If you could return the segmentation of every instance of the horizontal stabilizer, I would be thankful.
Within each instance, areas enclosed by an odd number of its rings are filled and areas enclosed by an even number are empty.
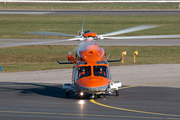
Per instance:
[[[123,57],[121,57],[121,59],[117,60],[108,60],[108,62],[118,62],[122,60]]]
[[[60,64],[75,64],[72,62],[59,62],[56,58],[55,62],[56,61]]]

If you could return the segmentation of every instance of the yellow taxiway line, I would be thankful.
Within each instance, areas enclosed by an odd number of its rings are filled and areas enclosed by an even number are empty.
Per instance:
[[[158,115],[169,116],[180,117],[180,115],[168,114],[161,113],[149,112],[144,111],[134,110],[122,108],[110,106],[103,104],[97,102],[92,99],[90,101],[93,103],[104,107],[111,108],[124,111],[133,112],[141,113],[150,114]],[[179,117],[179,119],[180,119],[180,118]]]
[[[164,119],[164,117],[152,117],[136,116],[127,116],[111,115],[106,115],[90,114],[82,114],[66,113],[59,113],[43,112],[36,112],[20,111],[0,111],[0,113],[10,113],[14,114],[12,113],[19,114],[38,114],[55,115],[65,115],[80,116],[84,116],[101,117],[108,117],[125,118],[140,118],[144,119],[142,118],[151,119]],[[109,108],[125,111],[129,112],[133,112],[140,113],[149,114],[165,116],[172,116],[168,118],[165,119],[179,120],[180,115],[169,114],[159,113],[151,112],[136,110],[127,109],[123,108],[115,107],[103,104],[97,102],[92,99],[90,101],[95,104],[98,105]],[[153,85],[160,84],[168,83],[173,82],[180,82],[180,80],[176,80],[176,81],[163,82],[153,83],[146,84],[133,86],[122,87],[118,89],[123,89],[136,87],[143,86]],[[34,85],[30,85],[26,84],[28,85],[0,85],[0,87],[5,87],[22,86],[32,86]],[[47,85],[49,84],[38,84],[39,85]],[[172,117],[179,117],[177,118],[170,118]],[[54,84],[53,85],[59,85],[61,84]],[[103,92],[99,92],[100,95]],[[48,85],[52,85],[52,84],[50,84]]]
[[[148,114],[159,115],[167,116],[180,117],[180,115],[168,114],[160,113],[150,112],[144,111],[134,110],[122,108],[116,107],[111,106],[99,103],[92,99],[90,101],[95,104],[98,105],[105,107],[119,110],[131,112],[142,113]],[[134,87],[145,86],[152,85],[161,84],[175,82],[180,82],[180,80],[176,80],[176,81],[160,82],[156,83],[142,84],[144,85],[130,86],[118,88],[120,89],[133,88]],[[103,93],[101,92],[97,93],[99,94]],[[173,118],[176,119],[180,119],[180,118]]]

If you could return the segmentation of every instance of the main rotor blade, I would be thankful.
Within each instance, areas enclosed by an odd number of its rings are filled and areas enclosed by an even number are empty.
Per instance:
[[[10,44],[2,46],[0,46],[0,48],[9,47],[19,46],[28,45],[35,45],[42,44],[51,43],[58,42],[71,41],[78,41],[81,39],[79,38],[74,38],[70,39],[58,40],[51,41],[47,41],[33,42],[22,43],[14,44]]]
[[[83,31],[84,24],[85,18],[86,15],[84,15],[83,23],[82,26],[81,31]]]
[[[53,32],[39,31],[35,31],[37,32],[32,32],[22,33],[25,34],[29,34],[42,35],[47,35],[60,36],[74,37],[78,37],[80,36],[66,34],[62,33]]]
[[[126,29],[113,32],[104,34],[101,35],[104,36],[109,36],[121,34],[132,32],[146,29],[154,28],[155,27],[159,27],[157,26],[143,25],[142,26],[138,26]]]
[[[104,37],[104,39],[148,39],[161,38],[180,38],[180,35],[152,35],[150,36],[129,36],[115,37]]]

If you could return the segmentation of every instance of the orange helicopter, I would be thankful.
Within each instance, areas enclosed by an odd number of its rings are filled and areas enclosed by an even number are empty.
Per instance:
[[[108,60],[108,56],[106,59],[106,54],[103,48],[100,48],[98,45],[97,40],[108,39],[132,39],[153,38],[179,38],[180,36],[180,35],[165,35],[143,36],[136,36],[114,37],[107,37],[109,36],[127,33],[142,30],[157,27],[159,26],[149,25],[144,25],[130,28],[113,32],[105,34],[99,35],[95,33],[88,31],[83,32],[83,28],[85,19],[85,15],[82,26],[82,27],[80,31],[78,31],[79,35],[79,36],[60,33],[53,32],[49,32],[41,31],[25,33],[26,34],[48,35],[63,36],[73,37],[75,38],[64,40],[48,41],[49,42],[70,41],[82,41],[78,46],[77,48],[75,57],[72,57],[72,53],[70,51],[68,54],[68,62],[60,62],[56,60],[59,64],[74,64],[72,75],[72,83],[63,84],[63,88],[66,89],[66,97],[70,97],[69,96],[70,91],[72,91],[82,96],[85,94],[90,94],[91,99],[92,98],[97,99],[97,93],[101,92],[104,93],[115,93],[117,97],[118,96],[119,96],[118,88],[122,86],[122,85],[120,81],[113,81],[112,82],[110,73],[109,62],[116,62],[121,61],[122,57],[118,60]],[[41,43],[47,43],[47,40],[46,42],[38,42]],[[26,44],[21,44],[24,45]]]
[[[72,91],[78,93],[82,96],[85,94],[83,93],[90,93],[91,98],[97,99],[97,92],[105,92],[107,91],[112,92],[112,89],[115,89],[115,92],[117,96],[119,95],[118,90],[119,87],[121,87],[121,82],[117,81],[112,83],[111,80],[110,71],[108,62],[116,62],[121,61],[122,57],[120,60],[109,60],[109,61],[105,58],[106,56],[106,54],[103,48],[98,47],[98,43],[92,41],[95,39],[91,38],[95,33],[92,33],[92,35],[90,32],[86,33],[85,32],[84,36],[88,34],[92,36],[90,38],[88,35],[88,37],[81,47],[78,48],[76,53],[76,57],[72,57],[72,53],[70,51],[68,55],[68,60],[71,62],[58,62],[60,61],[56,60],[59,64],[74,64],[72,84],[63,84],[63,88],[66,89],[66,97],[70,96],[69,95],[69,91]]]

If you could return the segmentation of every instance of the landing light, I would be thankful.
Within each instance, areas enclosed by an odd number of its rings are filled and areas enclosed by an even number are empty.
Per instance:
[[[85,103],[84,100],[80,100],[79,103],[81,105],[83,105]]]
[[[82,92],[80,92],[80,96],[83,96],[85,94]]]

